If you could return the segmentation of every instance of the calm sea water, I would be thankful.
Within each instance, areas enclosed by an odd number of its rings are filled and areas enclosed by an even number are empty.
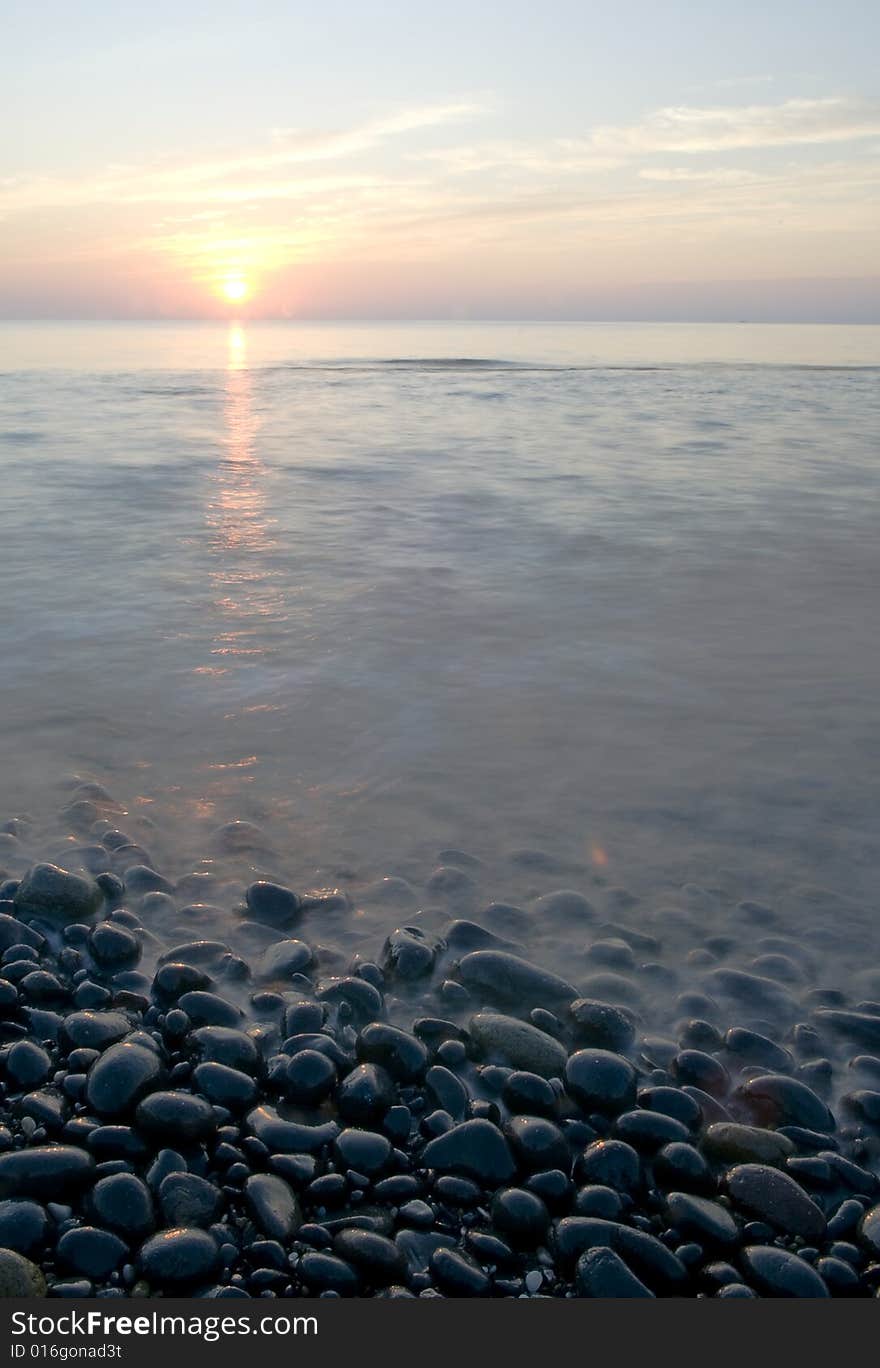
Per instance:
[[[191,866],[216,824],[236,816],[261,823],[278,851],[270,871],[304,885],[403,874],[420,890],[442,847],[464,848],[485,862],[484,895],[521,904],[547,888],[625,886],[650,909],[684,899],[723,911],[739,898],[797,899],[804,885],[825,887],[844,937],[850,899],[875,909],[880,821],[878,442],[880,431],[880,329],[605,325],[216,326],[9,324],[0,326],[0,546],[4,571],[0,628],[0,817],[58,809],[60,777],[73,771],[101,780],[140,818],[155,820],[154,844],[175,873]],[[544,959],[563,963],[570,948],[549,938]]]

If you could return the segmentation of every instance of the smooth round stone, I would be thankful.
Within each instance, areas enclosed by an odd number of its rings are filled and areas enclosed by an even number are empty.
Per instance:
[[[156,892],[171,894],[174,890],[174,885],[146,863],[137,862],[143,859],[145,852],[137,847],[121,847],[114,856],[115,873],[121,869],[126,892],[130,896],[137,897]]]
[[[471,1018],[469,1028],[472,1039],[483,1057],[519,1070],[525,1070],[545,1078],[560,1077],[566,1065],[566,1051],[559,1041],[533,1025],[508,1016],[482,1011]]]
[[[831,1008],[817,1009],[813,1015],[818,1027],[868,1050],[875,1051],[880,1050],[880,1017],[869,1013]]]
[[[249,821],[236,819],[225,823],[216,829],[211,836],[211,844],[222,853],[231,855],[267,851],[268,843],[265,835],[259,826]]]
[[[24,1091],[39,1087],[47,1081],[52,1067],[51,1058],[47,1051],[33,1041],[19,1040],[11,1046],[5,1059],[7,1085],[13,1091],[20,1090]]]
[[[786,1071],[792,1067],[793,1061],[789,1052],[769,1038],[755,1031],[739,1027],[731,1027],[724,1037],[724,1048],[740,1063],[754,1064],[772,1071]]]
[[[690,1049],[681,1051],[673,1059],[670,1070],[673,1077],[681,1087],[687,1085],[698,1088],[714,1097],[723,1098],[728,1094],[730,1087],[730,1077],[723,1065],[712,1056],[702,1051]]]
[[[289,1061],[283,1073],[283,1088],[285,1096],[294,1101],[307,1105],[315,1105],[331,1094],[338,1078],[336,1066],[328,1056],[316,1050],[304,1049],[295,1054]]]
[[[195,1174],[180,1172],[171,1172],[164,1177],[158,1186],[157,1194],[164,1225],[171,1227],[208,1227],[217,1219],[222,1209],[222,1195],[214,1184]]]
[[[523,1170],[530,1172],[559,1168],[568,1169],[571,1157],[568,1142],[559,1127],[543,1117],[518,1115],[511,1118],[504,1127],[504,1133],[508,1140],[518,1163]]]
[[[788,1174],[770,1166],[757,1164],[741,1164],[729,1170],[724,1181],[729,1197],[752,1215],[787,1234],[799,1236],[810,1241],[818,1240],[824,1235],[826,1224],[823,1212]]]
[[[490,1279],[478,1264],[459,1251],[441,1247],[435,1250],[430,1261],[431,1269],[439,1285],[452,1295],[462,1297],[470,1296],[479,1297],[488,1295],[491,1289]]]
[[[475,1119],[461,1123],[428,1143],[421,1156],[421,1162],[425,1167],[448,1173],[460,1174],[488,1187],[498,1187],[514,1178],[516,1166],[510,1147],[498,1127],[486,1119]]]
[[[456,899],[472,894],[475,888],[475,882],[473,878],[468,872],[453,865],[441,865],[434,869],[425,884],[427,893],[432,896]]]
[[[154,976],[153,989],[156,996],[165,1003],[176,1003],[186,992],[210,990],[213,981],[208,974],[196,966],[180,962],[171,961],[161,965]]]
[[[334,1156],[338,1166],[345,1169],[351,1169],[371,1177],[387,1168],[391,1155],[391,1143],[385,1136],[375,1132],[349,1128],[342,1131],[336,1138],[334,1144]]]
[[[386,876],[365,887],[358,895],[358,905],[375,905],[400,908],[414,906],[418,900],[415,890],[407,880],[394,876]]]
[[[348,975],[321,981],[316,994],[320,1003],[343,1004],[351,1012],[353,1020],[358,1024],[368,1024],[376,1021],[383,1011],[384,1004],[381,992],[371,983],[364,978],[356,975]]]
[[[336,1254],[360,1271],[367,1282],[374,1286],[384,1287],[405,1281],[406,1269],[404,1257],[393,1241],[382,1235],[364,1229],[348,1228],[335,1235],[333,1247]]]
[[[638,1153],[633,1147],[621,1140],[614,1139],[596,1141],[587,1147],[577,1164],[577,1176],[579,1181],[611,1187],[615,1190],[631,1194],[635,1193],[641,1185],[641,1167]]]
[[[455,1121],[464,1119],[469,1099],[468,1090],[457,1076],[448,1068],[435,1064],[427,1072],[425,1080],[428,1099],[439,1109],[445,1110]]]
[[[617,1253],[609,1248],[598,1247],[586,1251],[578,1260],[576,1274],[576,1289],[579,1296],[587,1298],[617,1299],[654,1298],[653,1294],[631,1271]]]
[[[58,1242],[56,1253],[58,1262],[61,1268],[97,1281],[103,1280],[128,1257],[128,1245],[114,1233],[95,1227],[81,1226],[66,1231]]]
[[[256,1044],[251,1036],[238,1029],[221,1026],[204,1026],[196,1029],[190,1034],[187,1041],[202,1061],[218,1063],[251,1074],[255,1073],[260,1063],[260,1055]]]
[[[133,1042],[122,1041],[107,1048],[89,1071],[86,1089],[86,1102],[101,1117],[121,1116],[131,1110],[144,1095],[157,1085],[162,1075],[161,1061],[153,1051]]]
[[[230,951],[230,947],[226,943],[207,939],[198,939],[177,944],[159,956],[159,964],[176,963],[206,970],[216,970]],[[222,914],[221,909],[210,909],[219,918]]]
[[[570,1006],[569,1013],[574,1039],[580,1045],[604,1049],[619,1053],[629,1048],[634,1041],[636,1032],[634,1015],[626,1009],[593,999],[578,998]]]
[[[46,1297],[46,1282],[42,1271],[32,1262],[16,1251],[6,1248],[0,1248],[0,1299],[17,1298]]]
[[[209,1137],[216,1130],[216,1117],[210,1104],[204,1099],[193,1094],[171,1091],[161,1091],[153,1093],[138,1104],[136,1112],[136,1123],[139,1129],[149,1136],[169,1141],[174,1144],[193,1144]]]
[[[290,1036],[321,1032],[324,1023],[325,1013],[321,1004],[304,1000],[293,1004],[285,1010],[284,1019],[284,1034]]]
[[[706,1244],[729,1248],[739,1242],[739,1232],[735,1221],[728,1211],[718,1203],[689,1193],[671,1192],[666,1200],[666,1212],[669,1222],[686,1239],[693,1240],[702,1245]]]
[[[345,1076],[338,1088],[336,1100],[340,1115],[348,1121],[368,1123],[380,1120],[394,1103],[395,1097],[393,1081],[387,1071],[372,1064],[361,1064]]]
[[[626,942],[619,938],[610,937],[594,941],[587,947],[586,956],[592,963],[613,969],[629,971],[635,968],[635,959],[632,949]]]
[[[860,1284],[859,1275],[849,1262],[835,1257],[824,1257],[817,1260],[815,1267],[817,1272],[829,1288],[831,1295],[845,1296],[857,1294]]]
[[[106,921],[93,929],[89,936],[88,948],[95,961],[103,967],[109,970],[131,967],[138,962],[141,956],[141,945],[137,937],[128,929],[111,921]]]
[[[286,926],[301,912],[301,900],[295,892],[280,885],[267,881],[258,881],[250,884],[246,891],[246,901],[249,913],[257,921],[274,926]]]
[[[687,1192],[706,1193],[714,1191],[716,1184],[708,1165],[698,1150],[688,1143],[674,1142],[660,1149],[653,1159],[653,1176],[660,1188],[668,1191],[680,1189]]]
[[[723,1039],[718,1029],[707,1020],[693,1014],[700,1012],[710,1014],[716,1010],[715,1005],[701,994],[682,994],[677,1001],[677,1007],[691,1016],[682,1029],[679,1038],[679,1043],[682,1049],[693,1048],[709,1052],[719,1049],[723,1046]]]
[[[373,1022],[362,1029],[357,1038],[356,1049],[360,1061],[380,1066],[397,1081],[403,1083],[413,1083],[422,1078],[428,1066],[428,1054],[424,1045],[414,1036],[396,1027],[379,1022]]]
[[[261,957],[259,965],[259,977],[264,980],[287,979],[308,969],[314,960],[311,948],[303,941],[296,939],[285,939],[267,947]]]
[[[33,1004],[52,1004],[60,1001],[67,997],[67,990],[61,981],[56,975],[44,970],[35,969],[24,976],[21,980],[20,987],[23,998]],[[12,973],[12,966],[9,966],[7,972]]]
[[[138,1264],[142,1276],[151,1284],[175,1288],[205,1280],[217,1270],[220,1260],[217,1243],[208,1232],[194,1228],[177,1228],[160,1232],[148,1240],[139,1251]]]
[[[636,1109],[617,1116],[614,1126],[614,1135],[640,1151],[653,1152],[671,1143],[686,1143],[690,1138],[690,1132],[683,1123],[668,1115],[648,1110]]]
[[[434,1186],[434,1194],[440,1201],[455,1207],[469,1208],[477,1205],[482,1195],[480,1185],[469,1178],[451,1175],[444,1175],[436,1179]]]
[[[518,1246],[532,1249],[544,1240],[551,1220],[545,1203],[533,1193],[521,1188],[506,1188],[496,1193],[490,1208],[492,1220],[496,1229]]]
[[[48,863],[34,865],[27,873],[17,887],[13,900],[16,917],[41,918],[63,924],[90,920],[102,903],[102,892],[92,881]]]
[[[697,1102],[688,1094],[679,1089],[665,1086],[656,1086],[639,1090],[637,1100],[640,1108],[656,1112],[674,1119],[692,1130],[698,1128],[702,1120],[702,1112]]]
[[[504,1004],[548,1007],[552,1010],[566,1007],[578,997],[578,992],[561,978],[505,951],[493,950],[476,950],[462,957],[455,975],[470,991],[482,993],[488,1001]]]
[[[539,918],[552,918],[573,925],[594,920],[596,915],[595,909],[583,894],[573,889],[558,889],[543,895],[536,900],[533,905],[535,915]]]
[[[241,1021],[243,1014],[237,1007],[215,993],[201,990],[194,990],[183,993],[178,1001],[179,1008],[186,1012],[195,1027],[213,1026],[235,1029]]]
[[[760,1122],[775,1126],[791,1125],[829,1134],[835,1130],[834,1118],[825,1103],[805,1084],[795,1079],[781,1075],[763,1075],[751,1079],[738,1090],[745,1103]]]
[[[864,1123],[870,1128],[876,1130],[880,1124],[880,1092],[868,1089],[859,1089],[844,1094],[840,1100],[841,1109],[844,1114],[860,1123]],[[830,1083],[830,1065],[828,1061],[813,1061],[816,1068],[824,1064],[828,1065],[828,1083]],[[802,1077],[810,1066],[805,1065],[799,1071]]]
[[[354,1268],[343,1259],[323,1252],[311,1251],[301,1257],[298,1269],[303,1280],[309,1288],[317,1292],[332,1291],[343,1297],[356,1296],[360,1289],[360,1279]]]
[[[32,1197],[44,1200],[53,1200],[78,1192],[90,1182],[96,1163],[91,1156],[75,1146],[53,1144],[4,1153],[0,1157],[0,1198],[15,1197]]]
[[[421,978],[431,973],[434,966],[436,955],[436,948],[418,927],[395,928],[386,940],[382,951],[381,962],[383,970],[388,974],[400,980],[409,981]]]
[[[128,1240],[142,1239],[154,1230],[155,1222],[152,1198],[149,1190],[144,1182],[134,1174],[119,1173],[100,1179],[90,1193],[90,1203],[93,1216],[103,1226],[118,1233]]]
[[[623,1210],[624,1202],[620,1195],[610,1187],[596,1184],[582,1186],[576,1193],[572,1210],[574,1215],[613,1221],[617,1221]]]
[[[546,1079],[539,1075],[528,1071],[516,1070],[507,1077],[502,1086],[502,1099],[512,1114],[522,1114],[532,1117],[537,1116],[552,1115],[556,1108],[556,1094]]]
[[[588,999],[608,1002],[619,1007],[638,1004],[641,995],[639,987],[627,976],[609,970],[588,975],[580,981],[581,996]]]
[[[258,1089],[254,1080],[242,1071],[214,1062],[207,1062],[196,1066],[192,1076],[194,1086],[210,1103],[227,1108],[232,1111],[240,1111],[252,1106],[257,1099]]]
[[[708,1158],[728,1163],[755,1162],[780,1166],[796,1151],[792,1141],[787,1137],[766,1129],[729,1122],[717,1122],[710,1125],[703,1135],[700,1144],[704,1153]]]
[[[0,1248],[9,1249],[25,1255],[40,1251],[45,1241],[49,1224],[47,1213],[41,1204],[27,1199],[0,1200]]]
[[[740,1256],[744,1273],[749,1280],[764,1296],[794,1298],[823,1298],[829,1296],[827,1286],[819,1275],[806,1261],[787,1251],[773,1246],[749,1246],[743,1250]]]
[[[283,1178],[270,1174],[258,1174],[249,1176],[245,1185],[245,1195],[251,1215],[261,1232],[268,1238],[286,1244],[291,1240],[302,1223],[302,1216],[297,1198]]]
[[[107,1049],[109,1045],[114,1045],[131,1031],[131,1021],[121,1012],[99,1012],[86,1010],[79,1012],[73,1012],[65,1018],[59,1033],[59,1041],[69,1049]]]
[[[564,1070],[566,1090],[587,1114],[597,1112],[613,1115],[629,1110],[636,1101],[636,1072],[630,1062],[618,1054],[598,1049],[584,1049],[570,1056]]]

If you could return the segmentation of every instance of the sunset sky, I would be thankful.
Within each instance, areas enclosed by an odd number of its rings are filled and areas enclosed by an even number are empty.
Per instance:
[[[3,3],[0,79],[5,137],[0,162],[0,317],[579,318],[734,318],[880,320],[880,6],[873,0],[775,0],[771,3],[657,0],[446,3],[288,0],[38,3]]]

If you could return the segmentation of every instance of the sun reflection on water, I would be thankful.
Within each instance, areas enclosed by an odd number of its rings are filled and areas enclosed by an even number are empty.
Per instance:
[[[207,511],[207,519],[214,561],[210,574],[213,607],[219,618],[211,643],[211,656],[224,658],[225,665],[265,655],[264,629],[270,621],[284,620],[284,598],[275,581],[277,573],[269,563],[277,545],[276,522],[269,510],[266,467],[258,455],[257,442],[260,420],[254,393],[254,374],[247,365],[247,340],[244,328],[238,323],[230,325],[225,385],[223,449]]]

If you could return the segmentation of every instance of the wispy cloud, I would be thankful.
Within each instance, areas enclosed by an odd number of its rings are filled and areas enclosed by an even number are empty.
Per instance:
[[[685,106],[658,109],[640,123],[628,126],[604,126],[594,130],[590,142],[596,150],[619,156],[635,156],[655,152],[696,153],[796,145],[826,144],[877,136],[880,132],[880,101],[830,97],[819,99],[793,99],[777,104],[701,108]]]
[[[714,168],[701,170],[679,167],[647,167],[640,170],[638,174],[640,179],[657,182],[736,186],[754,184],[766,179],[761,173],[742,168]]]
[[[0,183],[0,214],[46,206],[65,207],[101,203],[202,203],[288,197],[335,188],[377,184],[376,174],[347,172],[343,177],[311,176],[279,177],[282,172],[315,163],[349,160],[379,148],[382,143],[408,133],[437,128],[487,112],[484,105],[460,102],[401,110],[347,130],[319,133],[297,130],[274,130],[263,146],[230,155],[196,160],[179,158],[140,165],[113,165],[85,177],[15,177]]]

